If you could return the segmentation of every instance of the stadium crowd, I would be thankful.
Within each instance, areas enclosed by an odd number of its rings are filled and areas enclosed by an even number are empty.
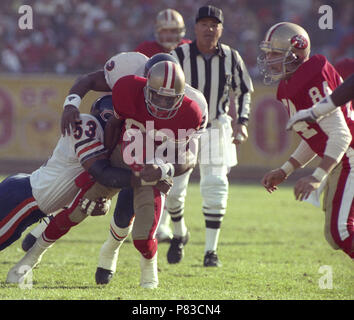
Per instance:
[[[169,7],[178,10],[184,18],[187,30],[186,37],[194,40],[194,18],[198,8],[206,1],[173,0],[132,0],[128,1],[118,0],[6,0],[1,2],[0,15],[0,72],[21,73],[40,73],[79,74],[91,71],[103,65],[110,56],[122,51],[133,51],[141,41],[154,39],[153,31],[154,19],[159,11]],[[258,77],[256,58],[259,53],[258,44],[265,31],[272,25],[280,21],[290,21],[301,25],[308,30],[312,43],[312,53],[323,53],[333,63],[345,56],[354,56],[354,3],[350,0],[335,1],[309,0],[215,0],[210,2],[223,9],[225,18],[223,42],[237,48],[243,57],[252,77]],[[23,4],[30,5],[33,10],[33,30],[21,30],[18,26],[19,13],[18,9]],[[323,30],[318,27],[318,21],[321,16],[317,9],[323,4],[331,5],[333,12],[333,30]]]

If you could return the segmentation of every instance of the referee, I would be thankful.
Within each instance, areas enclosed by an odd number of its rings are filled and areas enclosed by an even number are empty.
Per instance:
[[[203,263],[205,267],[217,267],[222,265],[217,256],[217,247],[222,219],[226,211],[228,192],[228,180],[227,175],[231,167],[237,164],[235,144],[240,144],[247,140],[248,136],[247,127],[250,110],[251,93],[253,92],[253,85],[244,63],[238,52],[229,46],[219,42],[223,29],[223,13],[221,9],[208,5],[200,8],[196,17],[195,32],[196,40],[191,43],[182,45],[173,50],[170,54],[177,58],[185,73],[186,82],[203,93],[208,103],[209,116],[207,134],[201,137],[199,146],[200,187],[203,203],[203,212],[206,224],[204,259]],[[173,189],[180,192],[171,192],[167,199],[166,206],[172,220],[174,233],[167,255],[168,263],[179,263],[184,255],[184,247],[189,238],[189,233],[185,225],[183,214],[186,191],[191,171],[174,183]],[[236,108],[237,123],[233,131],[231,125],[232,118],[228,115],[231,99],[234,99],[234,104]],[[211,156],[212,150],[219,147],[219,156],[218,161]],[[215,135],[219,140],[215,144]]]

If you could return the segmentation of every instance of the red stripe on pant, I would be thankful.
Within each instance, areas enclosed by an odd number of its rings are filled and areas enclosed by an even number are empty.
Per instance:
[[[348,159],[344,156],[343,164],[344,168],[342,170],[339,178],[337,188],[333,200],[331,216],[331,234],[333,239],[340,248],[347,254],[352,258],[354,258],[353,238],[354,234],[354,202],[351,203],[350,211],[348,218],[346,222],[347,228],[349,235],[346,239],[342,240],[339,233],[338,226],[338,222],[345,186],[347,182],[350,172],[350,167]]]
[[[35,198],[33,197],[32,197],[25,200],[15,207],[0,223],[0,228],[1,228],[10,221],[13,216],[14,216],[22,209],[27,205],[32,202],[36,202]],[[38,206],[37,207],[38,209]]]
[[[163,203],[162,198],[163,196],[159,190],[154,187],[153,189],[154,195],[154,218],[153,223],[148,236],[148,239],[140,240],[133,240],[134,245],[139,252],[145,257],[143,258],[149,259],[153,258],[157,251],[158,247],[158,243],[156,238],[154,238],[159,221],[160,220],[163,207],[162,205]]]

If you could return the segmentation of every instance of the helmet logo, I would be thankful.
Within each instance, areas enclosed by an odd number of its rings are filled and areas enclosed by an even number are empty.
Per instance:
[[[294,48],[299,49],[306,49],[308,46],[308,40],[303,36],[298,34],[298,35],[293,36],[291,39],[291,43]]]
[[[107,71],[109,71],[113,70],[113,69],[115,65],[115,64],[114,60],[110,60],[112,61],[107,62],[105,67]]]

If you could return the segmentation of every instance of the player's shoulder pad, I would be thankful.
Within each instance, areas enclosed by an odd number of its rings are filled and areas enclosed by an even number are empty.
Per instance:
[[[185,90],[185,95],[192,100],[193,100],[198,103],[199,106],[203,115],[207,114],[208,112],[208,107],[207,102],[202,92],[198,90],[187,84],[186,83]]]
[[[314,55],[302,64],[299,67],[291,77],[286,86],[286,89],[288,97],[296,96],[302,90],[307,90],[310,85],[312,86],[316,84],[320,79],[324,77],[324,71],[325,67],[328,63],[327,59],[321,55]],[[285,85],[285,81],[283,79],[279,84],[277,96],[279,96],[278,92],[279,93]]]
[[[142,76],[144,72],[145,64],[149,58],[143,54],[139,52],[124,52],[116,55],[109,59],[106,63],[104,67],[104,71],[107,84],[112,88],[117,81],[121,78],[128,75],[137,75]]]
[[[195,123],[196,127],[200,128],[199,127],[203,121],[203,114],[201,109],[197,102],[193,100],[186,96],[185,96],[183,100],[183,104],[185,105],[184,110],[187,116],[188,114],[188,119],[194,123]]]
[[[302,78],[304,82],[304,80],[309,81],[313,78],[321,74],[324,67],[328,61],[327,60],[323,55],[315,55],[311,57],[298,68],[294,75],[297,78]]]
[[[134,91],[142,86],[145,86],[146,82],[146,79],[142,77],[134,75],[128,75],[118,79],[118,80],[115,84],[112,91],[125,92],[130,92]],[[114,95],[113,93],[113,97],[114,99]]]

